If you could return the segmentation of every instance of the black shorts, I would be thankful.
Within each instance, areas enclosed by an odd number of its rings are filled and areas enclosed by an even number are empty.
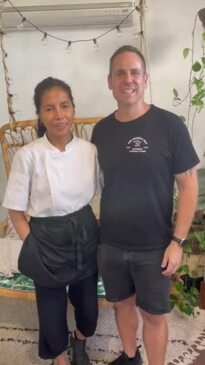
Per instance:
[[[170,294],[170,277],[166,277],[162,275],[161,264],[164,252],[164,249],[150,252],[142,251],[131,251],[125,250],[105,244],[101,244],[98,249],[98,266],[104,283],[106,295],[106,299],[111,302],[121,301],[130,297],[135,294],[137,305],[147,312],[153,314],[161,314],[168,313],[170,309],[169,292]]]

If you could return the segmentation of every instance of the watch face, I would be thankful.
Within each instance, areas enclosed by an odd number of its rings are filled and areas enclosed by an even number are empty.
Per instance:
[[[182,239],[181,242],[181,244],[179,245],[184,246],[187,242],[187,240],[186,239]]]

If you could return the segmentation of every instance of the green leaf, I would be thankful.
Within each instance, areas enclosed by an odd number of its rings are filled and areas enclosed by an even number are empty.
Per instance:
[[[199,232],[194,232],[194,235],[198,242],[204,241],[205,239],[205,232],[203,231],[197,231]]]
[[[183,308],[183,312],[190,316],[191,315],[195,314],[194,313],[194,311],[193,307],[188,304],[184,303],[182,307]]]
[[[184,284],[181,282],[176,282],[174,286],[175,289],[180,293],[184,291]]]
[[[176,303],[175,303],[171,301],[170,302],[170,310],[172,311],[175,306]]]
[[[193,97],[192,99],[195,100],[203,99],[205,96],[205,89],[200,89]]]
[[[197,72],[201,70],[201,64],[197,61],[193,64],[192,69],[194,72]]]
[[[185,244],[183,248],[183,251],[188,254],[192,253],[193,250],[192,249],[191,242],[190,244],[189,242]]]
[[[199,246],[200,250],[201,250],[205,251],[205,241],[201,241],[203,242],[199,242]]]
[[[199,296],[199,292],[197,288],[193,287],[191,287],[190,290],[190,292],[193,296],[198,297]]]
[[[202,89],[204,85],[204,81],[201,79],[194,78],[193,85],[195,85],[198,90],[201,90]]]
[[[184,48],[183,53],[184,59],[187,58],[188,55],[190,50],[189,48]]]
[[[182,121],[182,122],[186,122],[186,118],[183,116],[179,116]]]
[[[174,97],[177,98],[178,96],[178,92],[174,87],[173,91]]]
[[[178,300],[177,296],[171,293],[170,296],[170,301],[174,303],[176,303]]]
[[[191,239],[195,238],[195,232],[189,232],[188,235],[187,239],[189,240],[193,240]]]
[[[201,59],[202,61],[202,63],[205,67],[205,57],[202,57]]]
[[[177,271],[177,272],[185,274],[189,274],[189,267],[186,263],[185,265],[180,266],[178,270]]]
[[[193,99],[191,102],[193,106],[200,107],[198,108],[203,108],[204,104],[202,100],[195,99],[197,100]]]
[[[203,40],[205,41],[205,32],[203,32],[202,35]]]
[[[182,301],[177,304],[179,305],[177,305],[180,311],[187,314],[188,315],[192,315],[194,311],[193,307],[187,303],[183,301]]]

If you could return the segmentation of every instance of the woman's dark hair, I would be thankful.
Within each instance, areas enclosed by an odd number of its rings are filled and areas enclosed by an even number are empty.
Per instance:
[[[56,87],[63,89],[68,95],[70,99],[73,106],[74,108],[75,106],[74,101],[71,89],[69,85],[63,81],[56,78],[48,77],[42,81],[35,87],[34,94],[34,102],[36,109],[36,113],[39,114],[41,105],[42,97],[42,96],[45,91],[50,89]],[[41,123],[39,118],[38,117],[37,133],[38,137],[42,137],[45,133],[46,129],[42,123]]]

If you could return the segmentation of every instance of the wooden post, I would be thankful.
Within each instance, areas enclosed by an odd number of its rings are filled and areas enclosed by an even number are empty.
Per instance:
[[[200,309],[205,309],[205,281],[201,281],[200,286]]]

